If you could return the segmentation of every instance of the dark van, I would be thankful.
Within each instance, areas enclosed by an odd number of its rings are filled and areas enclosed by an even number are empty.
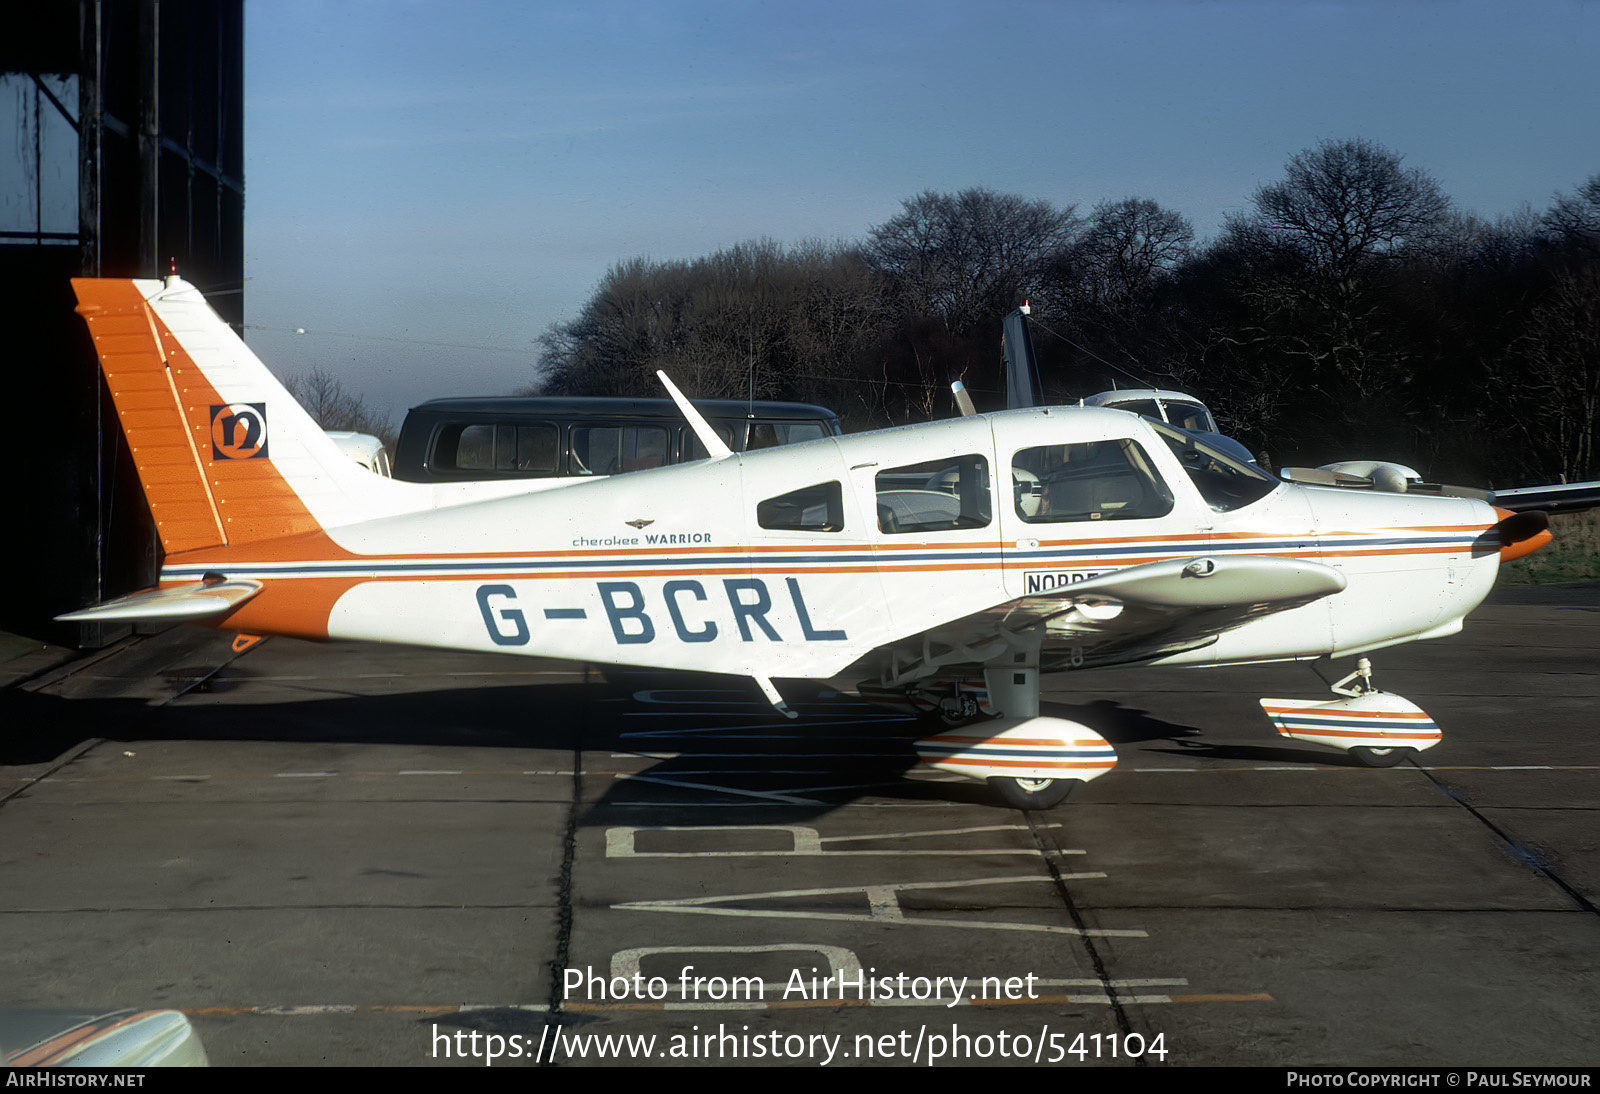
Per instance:
[[[395,479],[419,482],[609,475],[705,458],[704,448],[673,402],[667,398],[485,397],[430,400],[410,410],[403,424],[393,463]],[[733,451],[745,451],[841,434],[838,416],[824,407],[798,403],[736,400],[698,400],[693,403]]]

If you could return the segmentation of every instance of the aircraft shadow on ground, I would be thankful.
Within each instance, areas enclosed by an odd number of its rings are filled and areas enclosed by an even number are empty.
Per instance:
[[[278,702],[234,702],[228,698],[250,683],[252,673],[236,664],[189,694],[209,694],[220,701],[155,705],[142,698],[74,698],[10,689],[0,694],[0,766],[49,764],[87,741],[237,741],[559,751],[564,768],[581,749],[593,774],[628,771],[586,811],[715,802],[719,815],[745,803],[767,816],[819,815],[866,794],[929,800],[982,800],[986,789],[978,784],[906,780],[904,776],[917,762],[910,743],[930,731],[917,723],[808,682],[784,682],[784,690],[802,717],[792,722],[773,711],[747,681],[725,677],[620,672],[579,682],[441,688],[384,695],[354,693],[314,681],[296,683],[293,697]],[[175,693],[196,674],[181,667],[164,673]],[[627,762],[630,754],[655,761],[645,768]]]
[[[142,699],[67,698],[12,689],[0,694],[0,765],[47,764],[86,741],[204,740],[554,750],[574,755],[584,750],[591,776],[615,778],[583,812],[579,824],[610,824],[645,811],[705,805],[733,824],[815,817],[868,795],[893,800],[993,804],[991,789],[975,781],[904,777],[917,763],[912,744],[938,727],[873,706],[813,681],[784,681],[783,691],[801,718],[791,721],[774,712],[747,680],[725,676],[612,669],[577,682],[439,688],[378,695],[341,690],[332,682],[295,683],[293,697],[281,702],[231,702],[228,698],[254,679],[248,668],[235,664],[191,692],[211,695],[219,701],[156,705]],[[1348,756],[1292,747],[1217,744],[1195,739],[1200,729],[1155,718],[1140,709],[1103,698],[1083,704],[1044,702],[1041,713],[1081,722],[1118,747],[1139,744],[1145,752],[1242,761],[1351,766]],[[204,673],[180,666],[159,674],[174,694]],[[647,768],[628,763],[630,755],[654,761]]]
[[[1323,750],[1308,744],[1239,744],[1211,742],[1200,738],[1204,730],[1198,727],[1171,723],[1149,716],[1147,712],[1111,700],[1101,699],[1082,705],[1046,702],[1042,704],[1042,713],[1077,721],[1097,732],[1114,746],[1157,741],[1169,741],[1169,747],[1146,744],[1140,751],[1151,756],[1171,755],[1276,764],[1296,763],[1313,766],[1364,767],[1361,763],[1346,754]],[[1262,718],[1261,730],[1265,733],[1270,732]]]

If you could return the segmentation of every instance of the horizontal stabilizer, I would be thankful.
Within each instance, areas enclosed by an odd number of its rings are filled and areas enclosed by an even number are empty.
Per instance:
[[[59,621],[120,621],[125,622],[159,620],[181,621],[199,619],[231,611],[255,596],[262,587],[260,582],[246,580],[204,580],[171,587],[144,591],[56,617]]]

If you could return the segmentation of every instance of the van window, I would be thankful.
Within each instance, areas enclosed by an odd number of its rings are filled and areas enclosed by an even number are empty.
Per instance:
[[[886,534],[900,534],[985,527],[991,520],[988,462],[982,455],[973,454],[945,458],[881,471],[875,476],[879,529]]]
[[[608,425],[604,426],[573,426],[571,430],[571,471],[579,475],[609,475],[664,466],[669,463],[668,432],[665,427],[627,425]]]
[[[446,461],[449,465],[461,470],[492,470],[496,466],[495,455],[495,425],[468,425],[461,430],[456,439],[454,459]]]
[[[825,434],[822,423],[814,421],[785,422],[779,421],[751,421],[746,449],[755,450],[822,438]]]
[[[708,458],[708,454],[692,427],[683,427],[682,432],[682,460],[686,462]],[[736,449],[732,429],[728,425],[711,422],[714,431],[730,449]]]
[[[1138,443],[1130,439],[1042,446],[1016,452],[1012,467],[1017,515],[1027,523],[1050,523],[1101,520],[1146,519],[1167,515],[1173,508],[1173,497]]]
[[[515,472],[520,474],[549,476],[557,473],[557,430],[554,425],[543,423],[527,425],[495,424],[484,423],[463,426],[459,431],[443,430],[439,436],[433,462],[434,466],[453,470]]]
[[[450,481],[526,477],[609,475],[705,458],[707,454],[671,399],[607,397],[486,397],[433,400],[409,410],[393,460],[395,477],[408,481]],[[730,450],[737,452],[834,436],[841,432],[837,417],[825,408],[806,404],[758,400],[700,400],[696,406]]]
[[[841,484],[837,481],[812,485],[762,501],[757,505],[757,522],[760,527],[768,529],[833,532],[841,531],[844,525]]]

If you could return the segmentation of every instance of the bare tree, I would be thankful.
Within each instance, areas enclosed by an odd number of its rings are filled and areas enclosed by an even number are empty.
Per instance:
[[[396,432],[391,418],[374,410],[359,396],[350,393],[330,371],[320,365],[288,379],[284,386],[321,429],[327,430],[360,432],[377,436],[392,449]]]
[[[1114,202],[1097,203],[1087,225],[1072,251],[1072,263],[1080,288],[1080,302],[1124,318],[1148,301],[1156,285],[1168,278],[1190,255],[1195,233],[1187,219],[1149,199],[1129,198]]]
[[[1451,205],[1436,182],[1421,170],[1402,168],[1403,157],[1367,139],[1326,141],[1291,158],[1283,181],[1258,188],[1253,198],[1258,225],[1280,246],[1300,254],[1311,268],[1332,279],[1356,277],[1365,264],[1391,254],[1408,243],[1417,242],[1436,230]]]
[[[840,244],[806,243],[790,247],[765,240],[739,244],[696,260],[657,262],[637,258],[610,269],[577,319],[551,326],[540,338],[542,389],[559,394],[618,395],[661,394],[655,371],[666,370],[686,391],[698,397],[800,398],[827,402],[844,411],[859,400],[860,359],[879,338],[881,304],[872,273],[856,249]]]
[[[962,334],[977,324],[992,321],[1016,305],[1018,296],[1041,286],[1072,239],[1078,223],[1071,206],[1060,210],[1047,201],[1035,201],[976,187],[953,195],[927,191],[903,203],[903,212],[871,230],[866,247],[867,259],[898,288],[912,313],[936,316],[952,334]]]
[[[1543,218],[1543,224],[1555,241],[1579,247],[1592,255],[1600,255],[1600,173],[1589,179],[1570,195],[1557,195],[1555,202]]]
[[[1231,218],[1218,245],[1234,255],[1235,287],[1252,317],[1238,333],[1262,349],[1298,360],[1304,382],[1349,421],[1396,411],[1392,390],[1408,380],[1404,350],[1388,328],[1385,310],[1397,261],[1426,248],[1447,225],[1450,203],[1434,180],[1419,170],[1403,168],[1401,156],[1369,140],[1326,141],[1291,158],[1282,181],[1257,188],[1252,216]]]
[[[1558,271],[1548,296],[1530,311],[1525,334],[1512,349],[1522,364],[1514,376],[1514,396],[1526,437],[1545,459],[1547,469],[1565,482],[1591,479],[1600,473],[1595,447],[1600,437],[1600,265],[1591,265]]]

